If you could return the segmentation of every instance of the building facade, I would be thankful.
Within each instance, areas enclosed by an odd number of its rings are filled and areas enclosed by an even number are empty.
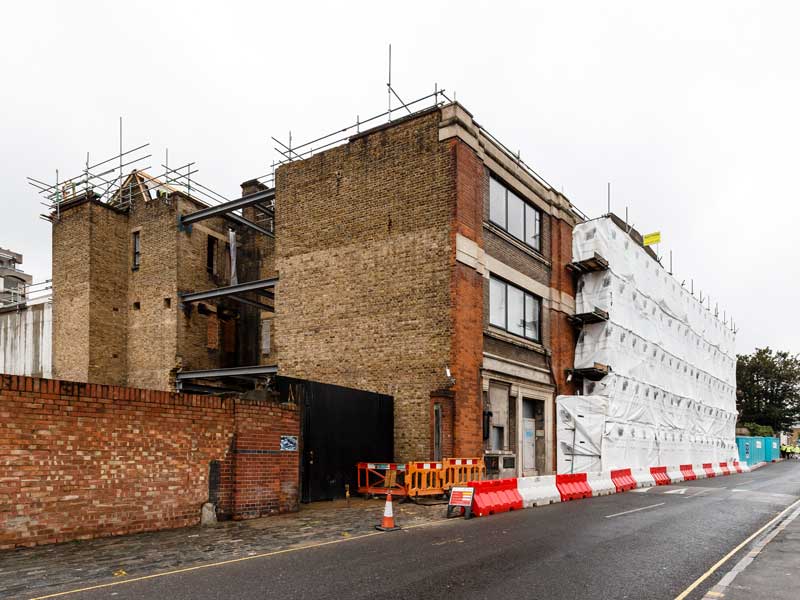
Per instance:
[[[32,283],[32,276],[17,268],[17,265],[22,264],[23,255],[0,247],[0,307],[7,305],[14,304],[24,300],[25,292],[25,288]]]
[[[54,375],[60,379],[162,390],[175,389],[175,373],[182,369],[203,369],[258,361],[255,347],[241,348],[236,329],[248,329],[238,305],[222,300],[218,302],[183,305],[178,294],[228,285],[231,280],[230,239],[237,226],[222,219],[210,219],[186,228],[178,228],[178,216],[207,206],[184,192],[139,172],[133,172],[123,187],[125,195],[102,203],[89,193],[62,202],[58,219],[53,221]],[[245,243],[239,251],[243,259],[247,258]]]
[[[51,344],[52,306],[47,283],[32,285],[32,276],[17,268],[23,258],[21,254],[0,248],[0,373],[39,377],[52,377],[52,349]]]
[[[461,104],[436,106],[354,135],[344,144],[277,168],[274,185],[274,238],[244,231],[224,215],[183,227],[181,218],[206,207],[188,194],[136,172],[130,176],[126,196],[104,203],[86,195],[63,202],[53,228],[54,376],[64,379],[172,390],[182,371],[274,364],[279,375],[379,393],[394,398],[394,457],[397,461],[484,456],[492,473],[503,476],[552,473],[555,465],[554,396],[575,391],[563,375],[572,366],[576,337],[566,318],[574,312],[575,282],[565,267],[571,260],[571,230],[580,217],[571,204],[482,128]],[[229,231],[237,232],[235,271],[239,282],[274,279],[274,311],[250,300],[236,303],[229,297],[189,305],[186,293],[231,285]],[[243,199],[267,190],[255,179],[242,184]],[[258,207],[246,206],[239,215],[256,221]]]
[[[486,456],[491,469],[502,475],[554,472],[554,397],[572,388],[563,375],[571,367],[575,338],[566,317],[574,312],[574,281],[565,269],[571,258],[571,231],[577,217],[567,199],[538,179],[475,122],[469,112],[456,103],[422,112],[352,137],[347,144],[280,167],[276,176],[276,265],[279,276],[274,327],[279,373],[373,391],[395,397],[395,451],[397,460],[459,456]]]

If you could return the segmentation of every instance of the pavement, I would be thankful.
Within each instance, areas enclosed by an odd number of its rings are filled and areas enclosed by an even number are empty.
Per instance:
[[[703,600],[751,600],[761,598],[778,599],[796,597],[798,586],[797,574],[800,569],[800,513],[800,505],[794,504],[787,509],[738,559],[713,588],[706,593]]]
[[[796,520],[788,521],[800,505],[800,461],[784,461],[749,473],[641,490],[474,519],[443,519],[444,507],[399,506],[421,512],[417,516],[397,514],[402,531],[375,533],[372,522],[354,525],[346,537],[340,525],[302,536],[289,517],[281,527],[278,516],[209,530],[185,530],[53,546],[0,554],[0,591],[10,577],[17,589],[6,586],[7,596],[88,599],[159,599],[368,598],[460,598],[519,597],[533,599],[662,599],[740,598],[731,593],[747,594],[748,600],[790,596],[796,583],[787,588],[786,571],[797,571],[797,563],[771,555],[777,545],[797,540]],[[756,557],[730,581],[730,574],[771,535]],[[163,544],[167,559],[156,559]],[[109,560],[108,552],[129,561]],[[760,573],[760,564],[774,571]],[[315,521],[301,512],[298,518]],[[377,502],[374,517],[381,515]]]

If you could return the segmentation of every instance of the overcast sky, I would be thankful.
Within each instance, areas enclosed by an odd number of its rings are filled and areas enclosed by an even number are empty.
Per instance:
[[[455,94],[475,118],[592,217],[606,212],[606,182],[612,182],[612,209],[622,216],[628,206],[631,221],[641,232],[662,231],[661,254],[673,251],[675,276],[694,283],[737,320],[739,353],[765,345],[797,352],[800,322],[791,315],[800,304],[797,173],[800,96],[799,5],[791,2],[542,2],[242,3],[228,2],[15,2],[4,5],[0,28],[0,245],[24,253],[24,268],[39,280],[50,277],[50,225],[37,217],[43,210],[25,175],[48,180],[80,171],[88,151],[93,161],[117,153],[119,116],[124,117],[125,147],[151,142],[156,165],[169,147],[170,164],[197,161],[197,180],[229,196],[238,195],[240,182],[264,173],[275,156],[269,136],[306,140],[385,110],[388,43],[393,45],[393,83],[405,100],[431,93],[435,83]]]

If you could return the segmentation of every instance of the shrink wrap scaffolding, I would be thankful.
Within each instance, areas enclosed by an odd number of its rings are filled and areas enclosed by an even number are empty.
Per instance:
[[[709,462],[722,462],[736,458],[735,433],[736,414],[735,397],[735,337],[732,331],[682,286],[612,219],[606,217],[579,224],[573,232],[573,258],[578,262],[598,254],[608,261],[608,270],[584,274],[579,282],[575,308],[578,314],[600,309],[608,313],[608,321],[584,325],[576,346],[575,369],[590,368],[597,363],[609,366],[609,374],[599,381],[584,381],[584,395],[558,397],[558,469],[559,473]],[[586,451],[589,447],[596,449],[590,457]]]

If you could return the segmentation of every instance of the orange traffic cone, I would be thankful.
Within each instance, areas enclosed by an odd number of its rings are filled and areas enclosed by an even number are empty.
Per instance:
[[[391,493],[387,494],[387,495],[383,518],[380,525],[376,525],[376,529],[383,531],[391,531],[400,529],[400,527],[396,526],[394,522],[392,499]]]

